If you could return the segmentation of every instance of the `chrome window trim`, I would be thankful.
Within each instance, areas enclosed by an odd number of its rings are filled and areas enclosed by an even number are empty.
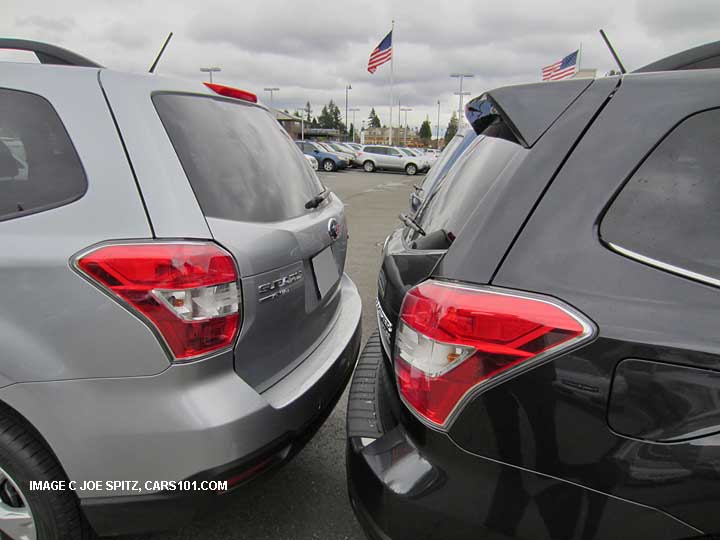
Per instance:
[[[606,243],[611,249],[619,254],[629,258],[656,268],[662,270],[684,277],[703,283],[717,287],[720,287],[720,279],[715,278],[695,272],[667,263],[657,260],[622,247],[611,242]]]

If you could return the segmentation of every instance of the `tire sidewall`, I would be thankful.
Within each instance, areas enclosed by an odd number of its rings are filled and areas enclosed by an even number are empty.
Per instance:
[[[336,167],[334,162],[330,159],[325,159],[322,166],[324,171],[327,172],[331,172],[335,171]]]
[[[369,160],[363,163],[363,168],[365,172],[374,172],[376,168],[373,162]]]
[[[408,164],[405,169],[406,174],[410,176],[413,176],[417,174],[418,170],[417,166],[413,164]]]

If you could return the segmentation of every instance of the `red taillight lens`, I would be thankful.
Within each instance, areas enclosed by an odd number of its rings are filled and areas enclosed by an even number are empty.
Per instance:
[[[232,256],[213,243],[151,242],[147,243],[106,245],[81,255],[74,264],[81,272],[148,320],[161,336],[176,360],[189,360],[231,346],[239,329],[241,299],[237,273]]]
[[[434,281],[427,281],[409,291],[403,302],[395,342],[395,370],[401,395],[406,403],[424,419],[437,426],[446,426],[453,413],[472,390],[511,370],[524,368],[592,337],[592,324],[578,313],[552,300],[489,288],[472,288]]]

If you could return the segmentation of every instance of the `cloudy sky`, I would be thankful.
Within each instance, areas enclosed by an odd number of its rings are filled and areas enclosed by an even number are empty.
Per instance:
[[[159,74],[201,80],[200,66],[221,66],[215,81],[255,91],[268,103],[263,87],[280,87],[273,105],[295,111],[310,100],[315,114],[332,98],[345,111],[345,86],[351,84],[350,107],[358,107],[357,125],[374,105],[383,122],[388,124],[389,84],[389,63],[372,75],[366,71],[368,55],[395,20],[395,96],[408,108],[408,124],[416,126],[428,115],[435,126],[439,99],[443,129],[453,109],[457,109],[457,81],[448,77],[451,72],[473,73],[475,77],[466,81],[464,89],[475,96],[490,88],[513,83],[539,81],[540,68],[582,46],[582,67],[597,68],[600,75],[615,67],[596,30],[604,27],[629,70],[680,50],[719,39],[720,0],[626,0],[522,1],[484,2],[480,0],[345,0],[262,0],[257,2],[222,0],[185,1],[105,0],[0,0],[0,35],[51,42],[76,51],[112,69],[140,72],[147,70],[168,32],[176,33],[157,70]],[[19,60],[25,56],[6,52],[0,58]]]

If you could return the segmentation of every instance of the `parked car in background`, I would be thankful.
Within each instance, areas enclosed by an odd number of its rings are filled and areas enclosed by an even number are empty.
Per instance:
[[[360,165],[357,161],[357,151],[354,149],[341,143],[335,142],[327,142],[325,144],[348,159],[351,166]]]
[[[430,169],[431,165],[430,159],[422,153],[410,148],[404,147],[396,147],[403,153],[408,156],[417,158],[420,163],[420,172],[426,172]]]
[[[456,163],[458,159],[475,139],[476,135],[474,129],[469,127],[460,130],[446,146],[443,152],[433,165],[431,170],[420,185],[416,186],[410,197],[410,206],[413,211],[417,211],[423,201],[442,181],[452,166]]]
[[[719,65],[720,41],[713,50],[691,50],[661,62],[664,72],[642,71],[619,76],[514,86],[491,91],[467,104],[467,116],[478,135],[417,212],[385,240],[377,297],[378,332],[369,339],[358,365],[349,396],[347,466],[349,492],[356,514],[371,538],[535,539],[602,540],[633,538],[664,540],[716,537],[720,531],[720,438],[720,336],[716,330],[720,305],[720,152],[720,69],[694,69]]]
[[[327,150],[318,143],[310,141],[295,141],[295,143],[301,151],[305,154],[313,156],[318,162],[321,169],[326,172],[332,172],[338,170],[346,169],[349,165],[349,161],[335,152]]]
[[[409,156],[397,148],[389,146],[379,145],[365,145],[357,158],[362,164],[363,169],[367,172],[373,172],[377,170],[403,171],[408,175],[413,176],[423,169],[425,163],[416,156]]]
[[[362,151],[362,145],[358,143],[350,142],[343,143],[352,148],[357,152],[359,152],[361,149]]]
[[[286,463],[303,447],[331,412],[351,376],[360,342],[361,301],[356,288],[344,272],[347,238],[343,203],[324,188],[269,111],[249,92],[221,85],[110,71],[83,57],[52,45],[2,38],[0,48],[34,51],[40,63],[0,63],[0,251],[0,458],[0,528],[3,538],[73,540],[89,537],[89,527],[100,536],[126,534],[176,527],[227,499],[225,494]]]
[[[314,156],[306,154],[303,154],[303,155],[312,169],[315,171],[319,171],[319,164],[317,160]]]
[[[332,144],[326,141],[316,141],[317,146],[318,145],[328,152],[336,154],[339,157],[347,161],[348,162],[348,166],[352,166],[352,162],[355,154],[345,150],[339,150],[335,148]]]

